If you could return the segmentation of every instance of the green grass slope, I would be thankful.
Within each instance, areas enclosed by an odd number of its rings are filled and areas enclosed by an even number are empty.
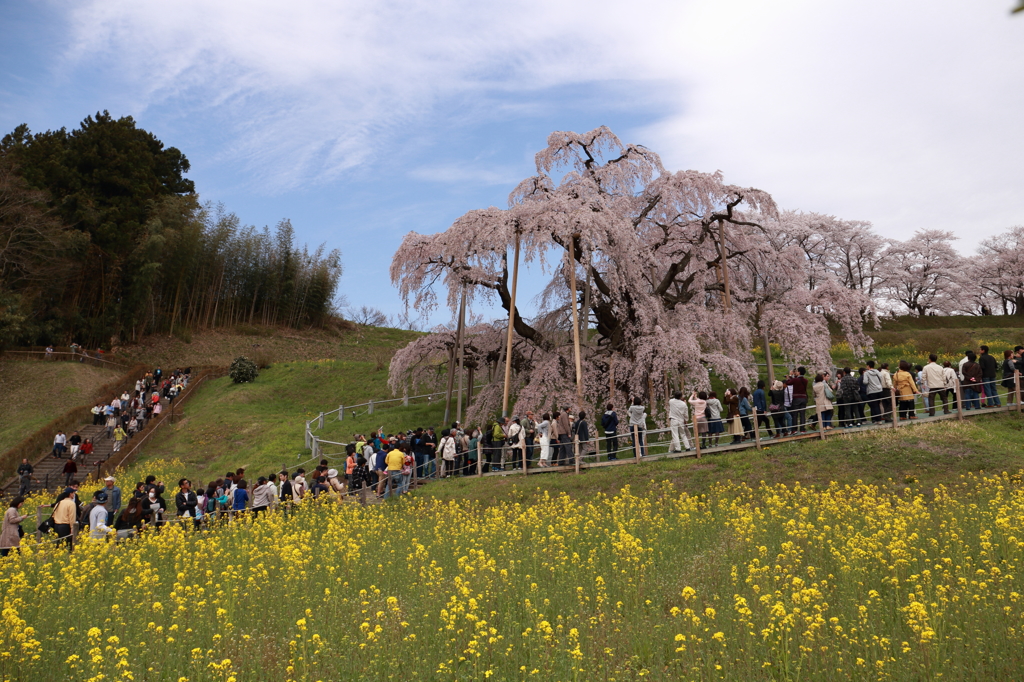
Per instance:
[[[304,449],[303,421],[316,417],[319,411],[336,408],[339,403],[356,404],[387,395],[387,371],[374,362],[337,360],[280,363],[262,371],[257,380],[250,384],[233,384],[228,377],[211,380],[183,407],[184,416],[145,449],[140,466],[149,460],[178,458],[188,465],[192,476],[203,480],[239,467],[262,473],[288,466],[310,457]],[[443,415],[443,405],[435,402],[376,410],[372,416],[364,413],[353,419],[350,411],[342,423],[330,417],[318,435],[328,440],[348,441],[355,432],[368,431],[383,425],[387,431],[437,423]],[[326,454],[333,451],[325,446]]]
[[[96,388],[118,377],[123,370],[99,367],[73,362],[50,362],[15,360],[9,357],[0,357],[0,452],[6,451],[47,423],[70,409],[87,403],[96,397]]]

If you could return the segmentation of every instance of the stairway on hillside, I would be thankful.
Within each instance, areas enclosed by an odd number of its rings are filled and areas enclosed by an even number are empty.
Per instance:
[[[87,437],[93,440],[94,452],[84,462],[81,456],[76,460],[78,464],[78,473],[73,477],[82,482],[88,475],[97,473],[97,463],[107,460],[113,453],[113,440],[107,438],[105,426],[94,426],[90,423],[76,429],[84,441]],[[65,476],[63,469],[67,459],[53,457],[49,450],[37,461],[33,462],[35,480],[31,482],[30,493],[42,490],[55,490],[64,486]],[[3,489],[3,493],[8,499],[17,494],[20,485],[17,478]],[[121,455],[131,447],[133,441],[141,436],[145,430],[124,444]],[[161,404],[165,412],[171,409],[167,399],[162,399]],[[147,422],[146,430],[152,428],[152,421]]]

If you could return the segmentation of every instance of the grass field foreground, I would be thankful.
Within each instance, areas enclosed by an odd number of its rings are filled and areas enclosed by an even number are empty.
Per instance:
[[[1024,501],[1018,478],[964,476],[927,500],[918,494],[889,492],[867,484],[812,489],[804,486],[720,484],[695,497],[665,483],[653,494],[595,495],[584,501],[547,495],[530,503],[413,498],[375,506],[306,503],[288,519],[278,513],[202,534],[171,527],[115,549],[102,542],[83,542],[74,553],[25,550],[0,575],[4,626],[0,631],[0,674],[6,679],[59,680],[458,680],[703,679],[764,680],[1011,679],[1017,675],[1024,631],[1024,576],[1021,572]]]

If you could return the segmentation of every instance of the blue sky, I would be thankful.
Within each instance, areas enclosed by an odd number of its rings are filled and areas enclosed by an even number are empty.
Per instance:
[[[959,249],[971,253],[977,240],[1024,221],[1024,125],[1024,17],[1010,18],[1010,0],[831,3],[791,0],[774,3],[710,0],[471,3],[467,1],[400,2],[181,0],[175,3],[142,3],[126,0],[84,0],[76,3],[0,2],[6,40],[0,47],[0,131],[25,122],[34,130],[74,126],[98,109],[135,117],[139,124],[187,154],[199,193],[260,227],[290,217],[300,240],[343,250],[342,290],[352,306],[371,305],[393,315],[402,307],[387,275],[391,255],[407,231],[440,232],[465,211],[505,203],[510,189],[533,172],[533,157],[553,130],[585,130],[607,124],[624,140],[654,148],[670,169],[723,170],[728,181],[769,190],[781,206],[871,221],[880,233],[903,239],[922,227],[948,229],[960,235]],[[540,289],[538,273],[525,273],[527,293]]]

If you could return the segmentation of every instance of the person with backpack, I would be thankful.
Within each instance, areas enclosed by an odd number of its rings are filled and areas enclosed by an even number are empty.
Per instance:
[[[455,438],[451,436],[450,429],[444,429],[440,440],[437,447],[439,455],[439,478],[446,478],[450,476],[453,468],[456,453]],[[400,465],[396,468],[400,469]]]
[[[508,450],[507,457],[511,463],[511,467],[513,470],[521,468],[524,459],[523,448],[524,444],[523,439],[523,430],[519,416],[514,416],[511,423],[508,427],[507,446]]]
[[[499,471],[504,469],[504,447],[507,433],[505,423],[507,418],[499,418],[494,423],[491,430],[490,447],[488,461],[490,470],[495,470],[496,465]]]
[[[839,387],[840,409],[840,426],[848,428],[861,425],[857,420],[856,404],[860,398],[860,381],[853,374],[849,367],[845,367],[842,371]]]

